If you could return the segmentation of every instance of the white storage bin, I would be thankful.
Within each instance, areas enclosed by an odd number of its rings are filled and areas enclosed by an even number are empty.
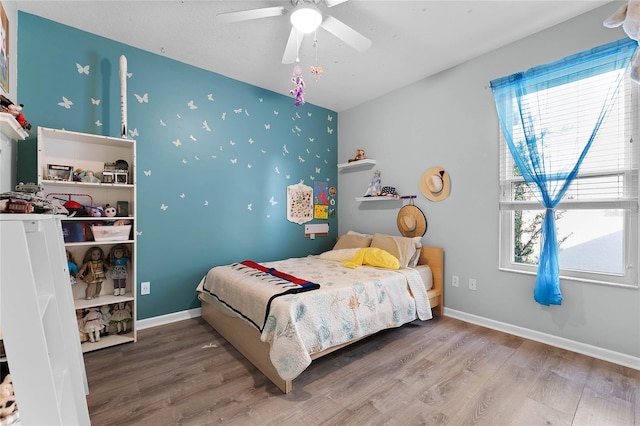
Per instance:
[[[116,241],[125,241],[129,239],[131,228],[132,225],[112,226],[102,226],[92,225],[91,228],[94,238],[95,242]]]

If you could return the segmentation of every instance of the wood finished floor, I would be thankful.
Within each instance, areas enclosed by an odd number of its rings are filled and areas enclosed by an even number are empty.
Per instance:
[[[92,425],[260,425],[627,425],[640,425],[640,372],[635,370],[445,317],[426,322],[414,322],[398,329],[388,330],[316,361],[294,381],[292,394],[284,395],[199,317],[140,331],[138,341],[84,354],[90,391],[87,398]]]

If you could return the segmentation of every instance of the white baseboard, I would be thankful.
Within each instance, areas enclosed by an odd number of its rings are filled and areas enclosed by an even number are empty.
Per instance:
[[[640,358],[598,347],[582,343],[513,325],[470,314],[444,307],[444,316],[450,317],[481,326],[518,336],[528,339],[596,358],[634,369],[640,370]]]
[[[189,310],[163,315],[136,321],[137,330],[141,330],[154,327],[168,324],[182,320],[193,318],[201,316],[201,308],[197,308]]]

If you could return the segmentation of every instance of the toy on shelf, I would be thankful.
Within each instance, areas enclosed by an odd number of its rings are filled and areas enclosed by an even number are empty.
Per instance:
[[[348,160],[348,163],[365,159],[365,151],[362,149],[357,149],[356,152],[356,154],[354,158]]]
[[[128,323],[132,321],[132,317],[130,303],[121,302],[115,305],[111,318],[110,323],[115,325],[117,329],[117,334],[125,334],[128,330]]]
[[[100,295],[102,288],[102,284],[106,278],[107,264],[104,252],[101,247],[95,246],[87,250],[83,259],[83,264],[76,277],[87,283],[87,287],[85,291],[85,297],[88,301]]]
[[[81,343],[88,341],[88,335],[84,330],[85,323],[83,311],[81,310],[76,310],[76,317],[79,334],[79,339]]]
[[[125,295],[126,291],[126,281],[128,274],[126,268],[131,256],[130,251],[126,245],[119,244],[112,247],[107,258],[107,261],[110,267],[112,267],[111,275],[114,287],[114,296]]]
[[[102,329],[104,327],[102,323],[102,316],[98,308],[94,307],[95,308],[89,308],[83,319],[84,321],[84,327],[83,331],[88,335],[90,342],[99,342]]]
[[[111,330],[110,330],[112,326],[110,323],[111,319],[111,306],[109,305],[102,305],[101,307],[100,305],[101,319],[101,323],[102,323],[104,327],[103,332],[104,335],[109,335]]]
[[[117,213],[117,211],[116,207],[106,204],[104,210],[104,215],[107,217],[115,217]]]
[[[24,130],[30,131],[32,128],[31,124],[27,121],[24,115],[21,111],[24,106],[23,104],[14,104],[11,100],[4,96],[5,95],[0,94],[0,112],[3,112],[11,114]]]
[[[374,173],[373,177],[369,185],[365,194],[364,195],[365,197],[378,196],[381,194],[381,182],[380,171],[376,169]]]
[[[78,273],[79,272],[78,267],[73,257],[72,253],[67,250],[66,249],[66,254],[68,265],[69,272],[70,276],[70,281],[72,285],[77,283],[76,282],[76,277]]]

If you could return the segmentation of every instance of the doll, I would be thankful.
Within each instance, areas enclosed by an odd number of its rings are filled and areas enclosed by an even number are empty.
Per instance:
[[[84,319],[84,327],[83,331],[88,334],[90,342],[99,342],[100,338],[100,333],[103,328],[101,312],[97,309],[99,308],[89,308],[83,319]]]
[[[373,177],[366,192],[364,196],[366,197],[373,196],[379,196],[381,193],[381,184],[380,171],[375,169]]]
[[[76,264],[72,254],[67,249],[66,253],[71,285],[76,284],[76,277],[78,273],[78,269],[77,264]]]
[[[79,338],[81,343],[86,342],[88,339],[88,335],[84,331],[85,321],[84,319],[82,310],[76,310],[76,315],[77,323],[79,334]]]
[[[85,254],[83,261],[83,264],[76,276],[88,284],[85,293],[85,298],[89,300],[99,296],[101,292],[103,282],[106,278],[106,269],[107,267],[104,252],[100,247],[94,246],[89,249]]]
[[[123,334],[127,332],[128,327],[128,323],[132,321],[131,308],[128,303],[121,302],[115,305],[111,318],[110,323],[116,325],[117,330],[117,334]]]
[[[128,274],[126,268],[131,256],[128,247],[122,244],[119,244],[112,247],[107,258],[108,265],[113,268],[111,275],[112,280],[113,278],[114,292],[114,296],[125,295],[126,289],[126,281]]]
[[[100,307],[101,317],[101,322],[104,328],[103,331],[104,335],[109,335],[110,333],[111,323],[110,325],[111,318],[110,305],[103,305]]]

